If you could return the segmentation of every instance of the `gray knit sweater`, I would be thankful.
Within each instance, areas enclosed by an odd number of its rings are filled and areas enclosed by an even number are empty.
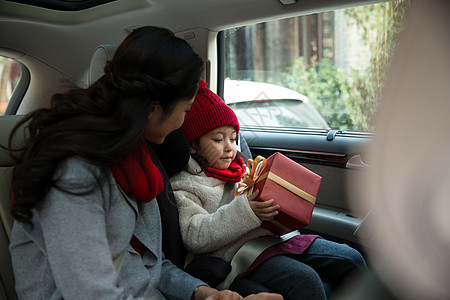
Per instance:
[[[269,231],[260,228],[261,222],[253,212],[245,195],[234,198],[233,194],[236,187],[234,184],[229,184],[215,178],[206,176],[196,161],[191,158],[185,170],[171,178],[171,183],[178,206],[181,233],[186,249],[195,254],[205,254],[222,258],[227,261],[231,261],[232,257],[244,243],[258,236],[272,235]]]

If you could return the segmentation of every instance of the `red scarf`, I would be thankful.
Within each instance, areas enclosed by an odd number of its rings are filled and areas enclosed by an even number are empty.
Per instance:
[[[156,197],[164,188],[162,176],[158,168],[154,164],[151,159],[146,143],[142,141],[137,150],[130,153],[122,163],[110,167],[115,180],[127,195],[133,196],[138,200],[144,203],[148,203]],[[139,253],[142,253],[144,245],[133,235],[130,241],[131,246]]]
[[[144,203],[148,203],[158,195],[163,189],[163,180],[158,168],[152,162],[146,143],[142,142],[137,150],[138,151],[132,151],[125,159],[122,163],[111,166],[112,173],[116,181],[126,194],[134,197],[138,200]]]
[[[222,170],[206,166],[203,167],[203,170],[207,176],[217,178],[223,181],[230,183],[236,183],[240,181],[243,174],[245,170],[245,163],[242,158],[237,156],[231,163],[228,169]]]

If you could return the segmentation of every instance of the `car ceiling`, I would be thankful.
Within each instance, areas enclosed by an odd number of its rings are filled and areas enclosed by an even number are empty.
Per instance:
[[[66,11],[74,11],[86,9],[110,2],[116,1],[118,0],[5,0],[7,1],[26,4],[34,6],[52,9]]]
[[[6,0],[6,1],[25,4],[38,7],[47,8],[55,10],[66,11],[76,11],[83,10],[95,7],[104,4],[114,2],[119,0]],[[290,2],[297,2],[297,0],[277,0],[282,4],[294,4]]]
[[[29,57],[53,67],[67,77],[76,80],[85,74],[92,53],[99,44],[118,44],[134,28],[145,25],[155,25],[169,28],[175,32],[197,29],[213,32],[246,24],[260,22],[268,18],[287,17],[332,9],[338,7],[352,6],[358,3],[375,3],[380,1],[328,0],[299,0],[296,4],[282,5],[279,0],[219,0],[193,0],[189,1],[179,0],[118,0],[77,11],[68,11],[44,8],[22,3],[7,1],[0,1],[0,28],[1,32],[0,47],[1,54],[25,61]],[[24,0],[21,2],[37,2]],[[84,0],[76,2],[90,2]]]

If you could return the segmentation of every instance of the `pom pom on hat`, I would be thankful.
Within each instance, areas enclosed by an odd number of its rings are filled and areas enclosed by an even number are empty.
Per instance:
[[[202,79],[201,79],[198,92],[195,97],[194,103],[191,108],[188,114],[186,114],[184,122],[181,128],[181,130],[185,136],[188,142],[196,141],[202,136],[214,129],[224,126],[231,126],[235,128],[238,134],[240,128],[238,120],[233,110],[225,104],[225,102],[216,94],[207,88],[207,83]]]
[[[204,80],[202,77],[200,80],[199,89],[199,90],[203,88],[207,88],[207,84],[208,85]]]

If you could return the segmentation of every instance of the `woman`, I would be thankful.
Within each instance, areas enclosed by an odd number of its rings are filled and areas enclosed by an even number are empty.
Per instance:
[[[169,299],[241,298],[238,294],[227,291],[220,292],[207,286],[201,281],[186,274],[164,259],[161,249],[161,226],[157,202],[152,199],[163,189],[162,176],[151,160],[145,142],[162,143],[168,134],[181,126],[185,115],[189,110],[198,87],[203,63],[201,59],[184,40],[177,38],[169,30],[153,27],[143,27],[133,32],[122,42],[113,58],[105,67],[105,75],[87,89],[78,88],[52,96],[50,109],[37,109],[26,116],[21,124],[28,122],[29,140],[17,156],[12,182],[13,198],[12,214],[15,220],[11,235],[10,249],[18,297],[22,299],[122,299],[147,298],[162,294]],[[260,297],[274,297],[266,294]]]

